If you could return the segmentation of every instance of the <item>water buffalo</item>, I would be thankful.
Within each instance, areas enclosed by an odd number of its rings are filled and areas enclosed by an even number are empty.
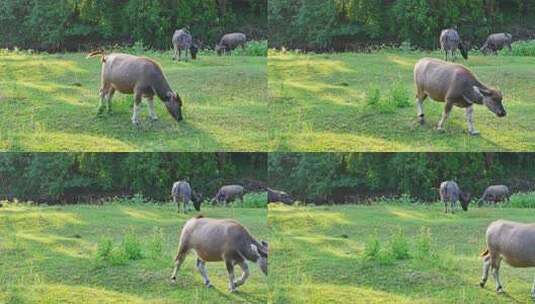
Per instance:
[[[227,185],[222,187],[221,187],[215,196],[212,200],[212,203],[217,203],[219,204],[224,203],[225,207],[229,202],[232,202],[236,200],[236,199],[240,199],[240,202],[243,203],[243,199],[245,192],[245,190],[243,186],[237,185]]]
[[[236,288],[244,284],[249,276],[249,269],[247,263],[249,261],[256,263],[266,276],[268,272],[268,243],[265,241],[258,241],[252,237],[248,230],[239,223],[233,220],[227,219],[211,219],[200,216],[187,221],[182,230],[180,237],[180,242],[177,255],[175,259],[175,266],[171,278],[172,282],[176,282],[176,275],[191,248],[197,252],[197,267],[204,281],[205,286],[210,287],[212,286],[208,277],[205,263],[222,261],[225,262],[229,277],[229,290],[232,292],[236,291]],[[243,272],[241,278],[235,282],[234,269],[234,265],[239,265]]]
[[[473,104],[484,104],[488,109],[499,117],[506,117],[506,112],[502,103],[502,93],[498,90],[489,87],[480,82],[470,70],[462,65],[450,63],[441,60],[430,58],[423,58],[416,63],[414,70],[414,76],[417,94],[417,107],[418,117],[420,124],[424,124],[424,119],[423,102],[429,96],[434,100],[440,102],[445,102],[445,108],[437,128],[440,131],[444,131],[444,125],[454,105],[461,108],[465,108],[468,127],[468,131],[470,135],[476,135],[480,133],[475,129],[473,121]]]
[[[483,263],[483,274],[479,285],[484,288],[488,278],[489,269],[492,269],[492,274],[495,280],[496,286],[496,290],[499,294],[504,292],[500,279],[499,273],[501,260],[504,259],[507,264],[513,267],[535,267],[535,224],[526,224],[499,220],[490,224],[487,229],[486,234],[487,249],[482,253]],[[535,301],[535,281],[531,290],[531,296]]]
[[[126,54],[114,53],[106,55],[102,49],[89,54],[87,58],[98,56],[102,57],[102,62],[101,85],[100,94],[101,100],[98,113],[102,114],[106,106],[108,112],[111,112],[111,100],[116,90],[125,94],[134,94],[134,102],[132,121],[134,125],[140,125],[139,115],[140,105],[143,97],[147,97],[149,108],[149,115],[152,120],[157,120],[153,100],[155,94],[162,100],[171,116],[178,122],[183,119],[181,109],[182,105],[182,101],[179,95],[171,89],[169,84],[160,66],[155,62],[149,58],[134,56]]]
[[[182,51],[186,55],[184,56],[186,61],[188,60],[188,53],[190,54],[192,59],[194,60],[197,58],[198,48],[193,42],[191,34],[185,29],[179,29],[181,30],[176,30],[173,36],[172,41],[174,48],[174,53],[173,60],[178,60],[178,61],[182,60]]]
[[[285,192],[268,188],[267,187],[268,199],[268,204],[271,203],[281,202],[285,204],[293,204],[295,200],[288,194]]]
[[[198,211],[200,211],[200,207],[202,200],[202,195],[193,191],[190,185],[187,181],[178,181],[173,184],[171,193],[174,203],[177,204],[177,212],[181,212],[185,213],[191,209],[190,202],[193,202],[194,208]]]
[[[445,206],[445,213],[448,213],[448,202],[450,205],[450,212],[454,213],[456,207],[457,201],[461,201],[461,206],[464,211],[468,211],[468,206],[471,198],[469,193],[465,193],[461,190],[456,182],[452,181],[446,181],[441,183],[439,192],[441,200]]]
[[[482,196],[479,201],[479,204],[482,204],[484,202],[491,202],[495,203],[499,202],[508,201],[510,196],[509,188],[507,186],[503,185],[492,185],[494,186],[489,186],[484,192]]]
[[[509,48],[509,52],[512,52],[512,35],[508,33],[497,33],[489,35],[489,36],[482,47],[481,47],[480,51],[486,54],[486,53],[491,52],[495,54],[499,51],[505,47]]]
[[[233,50],[240,46],[244,48],[247,41],[246,35],[242,33],[230,33],[232,34],[227,34],[223,36],[220,40],[220,42],[216,45],[215,49],[218,55],[222,55],[224,53],[229,53]]]
[[[462,42],[458,33],[455,29],[446,29],[441,32],[440,39],[441,48],[445,55],[445,61],[448,61],[448,55],[454,62],[456,58],[456,51],[459,49],[464,59],[468,60],[468,49],[463,42]]]

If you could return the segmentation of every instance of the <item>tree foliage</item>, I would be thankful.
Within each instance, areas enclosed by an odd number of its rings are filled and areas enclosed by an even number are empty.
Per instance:
[[[162,201],[168,199],[173,182],[182,179],[188,179],[195,190],[209,196],[225,183],[241,183],[252,191],[265,184],[267,171],[266,164],[266,154],[184,153],[132,153],[128,154],[114,153],[5,153],[0,155],[0,199],[15,199],[53,202],[62,201],[68,203],[81,202],[116,196],[130,196],[139,193],[150,199]]]
[[[268,6],[268,14],[272,47],[284,47],[312,50],[333,50],[356,49],[386,43],[399,43],[407,41],[414,45],[425,48],[438,48],[438,38],[442,28],[457,27],[461,33],[462,38],[474,45],[480,45],[489,33],[508,31],[517,37],[525,38],[534,33],[535,0],[387,0],[270,0]]]
[[[270,154],[268,161],[268,178],[272,187],[279,188],[289,192],[301,200],[319,202],[317,203],[335,202],[339,203],[356,198],[363,199],[372,197],[409,195],[424,200],[437,200],[439,184],[444,180],[456,180],[463,190],[479,195],[490,184],[506,184],[514,190],[530,190],[535,184],[535,155],[518,153],[514,154],[472,153],[351,153],[289,154]]]
[[[194,37],[204,43],[206,47],[213,47],[222,34],[231,31],[242,31],[252,38],[260,39],[267,35],[267,0],[237,0],[233,1],[213,0],[10,0],[0,2],[0,47],[15,47],[51,50],[74,50],[106,44],[142,42],[151,48],[166,49],[171,46],[171,37],[176,28],[188,27]]]

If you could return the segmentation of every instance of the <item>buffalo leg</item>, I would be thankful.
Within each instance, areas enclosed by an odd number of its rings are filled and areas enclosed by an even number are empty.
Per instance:
[[[177,60],[178,48],[175,44],[174,46],[174,53],[173,60]]]
[[[212,285],[208,277],[206,266],[205,262],[202,260],[198,258],[197,261],[197,267],[203,279],[204,283],[205,286],[209,288],[213,286]]]
[[[156,121],[154,120],[158,120],[158,118],[155,111],[154,104],[154,96],[150,96],[152,97],[148,97],[147,102],[148,100],[149,117],[150,115],[151,120]]]
[[[417,108],[417,115],[419,124],[422,125],[425,123],[424,112],[424,108],[423,104],[427,96],[425,93],[419,92],[417,96],[417,102],[416,100]]]
[[[141,102],[142,100],[142,94],[138,92],[137,91],[134,95],[134,105],[133,110],[132,123],[137,126],[138,125],[140,124],[139,115]]]
[[[109,93],[110,87],[106,86],[103,86],[100,90],[100,101],[99,106],[97,110],[97,115],[99,115],[103,113],[105,109],[106,104],[106,100],[107,96]]]
[[[492,273],[495,280],[496,286],[496,291],[499,293],[503,293],[504,291],[502,285],[500,281],[499,273],[501,261],[501,258],[497,256],[498,257],[493,258],[492,256],[491,259]]]
[[[226,259],[225,262],[229,277],[229,288],[230,292],[235,292],[236,290],[236,285],[234,279],[235,279],[234,270],[234,266],[231,260],[230,259]]]
[[[444,131],[444,125],[449,117],[451,111],[454,104],[447,100],[446,103],[445,109],[444,109],[441,120],[440,120],[438,125],[437,128],[438,131]]]
[[[176,204],[177,208],[177,213],[180,213],[180,203],[178,201],[176,196],[173,196],[173,203]]]
[[[248,278],[250,274],[247,262],[245,261],[242,262],[238,264],[242,270],[242,274],[239,280],[235,282],[236,287],[238,287],[244,284]]]
[[[448,211],[448,201],[444,201],[444,211],[447,215]]]
[[[111,87],[108,93],[106,102],[107,110],[108,113],[112,113],[112,99],[114,95],[115,91],[115,89]]]
[[[175,259],[175,265],[171,278],[172,282],[176,282],[176,275],[184,261],[187,255],[188,251],[188,249],[184,246],[182,246],[182,244],[186,243],[187,242],[182,242],[184,240],[181,240],[181,244],[177,255]]]
[[[466,113],[467,122],[468,126],[468,131],[470,135],[478,135],[481,133],[474,128],[473,113],[473,106],[468,106],[465,111]]]
[[[486,286],[485,285],[488,279],[488,277],[490,266],[490,258],[491,257],[488,256],[484,257],[483,262],[482,276],[481,280],[480,285],[482,288]]]

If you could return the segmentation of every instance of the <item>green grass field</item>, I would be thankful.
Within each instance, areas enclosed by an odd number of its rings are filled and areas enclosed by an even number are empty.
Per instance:
[[[271,206],[269,212],[269,223],[272,229],[271,250],[270,288],[274,303],[530,303],[530,292],[534,274],[532,269],[516,269],[502,263],[501,277],[506,293],[502,295],[496,295],[493,279],[491,275],[485,289],[479,287],[482,265],[479,255],[485,247],[485,231],[489,223],[499,218],[533,223],[535,209],[473,208],[466,212],[445,215],[441,206],[397,206],[380,204],[376,206],[297,207]],[[410,259],[394,260],[389,263],[364,258],[365,245],[371,236],[376,235],[384,251],[388,249],[388,244],[401,229],[409,246]],[[415,249],[421,230],[429,228],[431,236],[429,256],[419,258]]]
[[[79,53],[48,55],[29,55],[25,53],[0,53],[0,150],[7,151],[190,151],[267,151],[270,147],[267,137],[268,104],[266,62],[266,57],[230,56],[225,57],[211,56],[200,56],[198,61],[176,63],[172,61],[170,54],[152,52],[145,55],[158,61],[162,66],[173,89],[178,92],[184,101],[183,114],[185,120],[177,124],[166,111],[162,103],[156,97],[155,102],[159,121],[150,123],[147,106],[144,101],[141,114],[142,124],[139,129],[131,124],[133,96],[116,93],[113,105],[114,115],[97,118],[96,113],[99,101],[100,77],[100,60],[95,58],[85,59],[85,54]]]
[[[270,134],[276,150],[285,151],[489,151],[527,151],[535,149],[535,126],[532,122],[535,115],[535,57],[488,56],[471,56],[467,62],[459,61],[472,69],[482,82],[492,86],[498,86],[503,92],[508,116],[501,120],[483,106],[475,106],[475,124],[481,133],[479,137],[468,136],[464,109],[455,108],[446,125],[446,133],[440,133],[435,130],[445,104],[427,100],[424,104],[427,122],[425,126],[420,127],[416,119],[415,90],[413,82],[413,66],[422,57],[441,57],[440,53],[405,53],[392,51],[369,54],[346,53],[334,54],[302,54],[274,52],[270,54],[268,64],[270,93],[273,101],[271,110],[273,129]],[[396,109],[388,113],[381,113],[367,103],[367,97],[371,87],[377,87],[383,97],[388,96],[395,83],[405,89],[410,106]]]
[[[267,280],[256,265],[250,264],[251,278],[233,294],[228,292],[227,272],[223,263],[207,263],[208,273],[215,288],[205,288],[195,265],[195,253],[190,254],[178,275],[176,285],[171,284],[169,280],[174,264],[180,230],[185,221],[194,214],[177,216],[175,207],[170,204],[161,206],[149,205],[115,205],[89,206],[85,205],[52,207],[37,207],[11,206],[0,209],[0,303],[266,303],[268,296]],[[142,244],[143,259],[129,260],[122,266],[96,260],[97,243],[102,237],[111,238],[115,244],[119,245],[126,232],[134,230]],[[268,239],[267,209],[223,208],[207,208],[201,212],[206,216],[236,219],[246,226],[256,238]],[[155,227],[161,229],[164,241],[161,256],[150,256],[149,250]],[[236,273],[241,273],[238,267]]]

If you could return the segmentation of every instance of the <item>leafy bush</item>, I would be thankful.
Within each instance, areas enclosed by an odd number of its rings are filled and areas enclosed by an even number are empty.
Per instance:
[[[97,261],[108,260],[111,255],[111,254],[113,247],[112,240],[108,238],[104,237],[103,237],[98,241],[97,245],[96,258]]]
[[[245,49],[241,50],[243,49],[238,48],[235,53],[235,55],[257,56],[263,56],[263,57],[267,56],[268,52],[268,41],[266,40],[263,40],[259,41],[249,41],[246,45]]]
[[[153,231],[152,236],[149,242],[149,254],[151,258],[155,259],[161,257],[163,250],[164,237],[162,229],[158,227],[154,227]]]
[[[124,255],[128,260],[137,260],[142,258],[142,246],[135,233],[132,229],[129,229],[129,230],[126,234],[121,245]]]
[[[372,107],[374,111],[377,111],[381,113],[394,113],[397,108],[403,108],[410,107],[411,105],[408,91],[405,85],[400,81],[396,81],[392,86],[389,91],[387,96],[381,96],[381,91],[379,87],[375,85],[370,85],[367,91],[366,96],[366,102],[368,106]]]
[[[527,41],[518,41],[513,43],[512,46],[512,54],[516,56],[535,56],[535,40],[531,40]],[[501,51],[504,52],[508,52],[508,48]]]
[[[259,193],[247,193],[244,197],[244,202],[242,203],[238,201],[235,201],[235,206],[241,208],[266,208],[267,206],[267,192],[263,192]]]
[[[389,246],[390,244],[390,252],[393,257],[398,260],[401,260],[410,258],[409,249],[409,244],[407,240],[405,235],[401,229],[399,229],[398,232],[393,235],[391,240],[390,241]]]
[[[535,192],[529,192],[525,193],[514,193],[510,198],[509,202],[505,203],[504,205],[505,207],[520,208],[535,208]]]
[[[375,234],[369,237],[365,244],[363,255],[366,260],[375,260],[379,257],[381,249],[380,242],[378,238],[377,237],[377,233],[375,233]]]
[[[426,259],[432,256],[433,254],[431,250],[431,242],[432,238],[430,229],[426,227],[421,227],[420,232],[417,238],[416,239],[416,247],[415,245],[416,253],[416,257],[420,259]]]
[[[406,108],[411,106],[410,98],[409,97],[409,93],[405,85],[400,81],[396,81],[393,85],[390,91],[389,100],[390,103],[394,104],[396,108]]]

